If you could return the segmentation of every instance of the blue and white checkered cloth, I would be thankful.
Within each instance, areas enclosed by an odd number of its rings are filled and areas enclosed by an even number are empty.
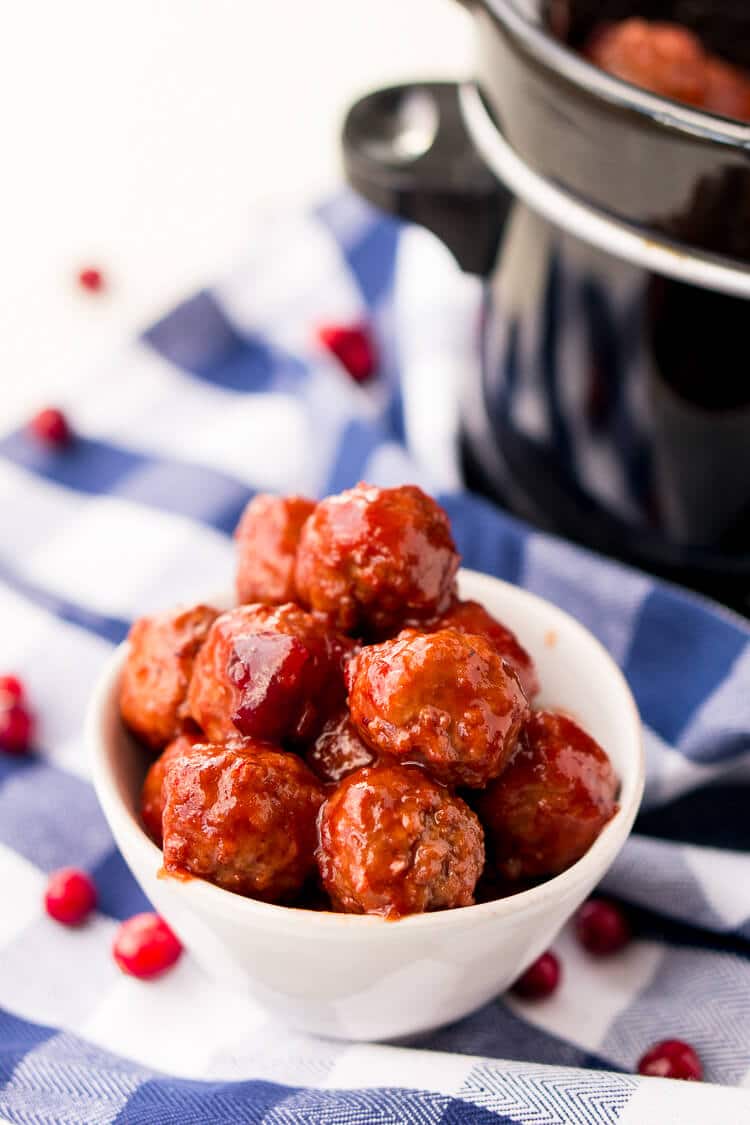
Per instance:
[[[66,405],[80,439],[67,453],[49,452],[18,431],[0,437],[0,669],[23,676],[40,717],[39,750],[24,760],[0,756],[0,1112],[2,1120],[27,1123],[295,1122],[361,1123],[580,1123],[732,1125],[750,1121],[750,634],[745,624],[691,597],[541,534],[463,492],[455,446],[457,381],[472,358],[471,321],[480,296],[477,283],[461,275],[430,236],[380,217],[346,194],[311,215],[263,224],[243,270],[187,301],[149,330],[113,370],[99,370]],[[349,1045],[309,1039],[276,1025],[244,999],[218,994],[188,955],[164,979],[146,984],[121,976],[109,953],[117,922],[147,905],[112,842],[90,784],[81,726],[87,698],[101,666],[136,615],[230,587],[234,559],[230,532],[254,489],[327,494],[361,478],[385,485],[413,480],[442,495],[467,565],[515,581],[563,606],[596,633],[620,663],[637,697],[647,727],[648,781],[645,807],[634,835],[605,881],[606,891],[630,905],[638,936],[622,956],[594,962],[564,931],[556,945],[566,972],[558,994],[535,1005],[503,997],[461,1022],[404,1047]],[[41,903],[47,871],[71,863],[91,870],[101,890],[100,912],[83,930],[69,931],[45,917]],[[357,387],[315,342],[316,324],[363,319],[374,325],[382,360],[379,380]],[[700,1051],[711,1086],[636,1079],[631,1071],[652,1041],[683,1037]]]

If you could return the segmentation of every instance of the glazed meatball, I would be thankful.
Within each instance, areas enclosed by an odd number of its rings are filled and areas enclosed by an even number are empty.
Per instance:
[[[345,777],[356,770],[373,763],[375,756],[372,750],[363,743],[352,723],[348,711],[343,711],[327,721],[315,742],[305,754],[305,760],[314,773],[325,783],[338,783]]]
[[[384,490],[361,483],[354,488],[320,502],[302,530],[296,564],[296,583],[302,603],[326,614],[345,632],[363,631],[378,637],[394,632],[405,618],[423,619],[446,609],[453,595],[459,559],[453,540],[447,515],[439,505],[414,485]]]
[[[238,549],[237,595],[240,603],[259,603],[280,604],[297,600],[294,572],[298,544],[303,525],[315,506],[315,502],[300,496],[278,497],[260,493],[252,499],[245,509],[235,533]]]
[[[162,841],[162,820],[164,804],[163,784],[168,770],[178,760],[193,753],[201,737],[196,733],[181,735],[170,743],[158,758],[153,762],[148,771],[142,787],[140,809],[142,821],[151,839],[161,847]]]
[[[394,764],[379,765],[352,773],[325,803],[320,816],[320,843],[317,855],[322,880],[335,908],[343,912],[377,914],[390,918],[473,904],[474,889],[484,866],[483,831],[477,818],[464,802],[430,779],[419,767]]]
[[[479,798],[477,807],[486,831],[490,858],[502,879],[515,880],[554,875],[566,869],[585,853],[617,809],[618,780],[607,755],[595,741],[566,716],[549,712],[540,712],[533,715],[524,732],[521,746],[507,769]]]
[[[529,715],[529,705],[517,677],[484,637],[446,629],[428,635],[406,630],[396,639],[362,649],[351,665],[350,713],[361,738],[383,754],[423,764],[436,779],[450,785],[480,788],[499,775],[513,753],[520,732]]]
[[[209,607],[200,605],[188,610],[161,614],[137,620],[129,632],[129,650],[120,686],[120,707],[122,718],[139,739],[155,750],[160,750],[181,733],[189,714],[186,699],[194,662],[219,612]]]
[[[526,695],[530,699],[540,691],[539,682],[534,664],[529,654],[522,646],[513,632],[498,621],[478,603],[474,601],[457,601],[448,611],[429,626],[430,631],[446,628],[456,629],[460,632],[483,636],[488,640],[494,649],[511,667],[517,675]]]
[[[707,87],[705,67],[706,57],[699,39],[688,29],[675,24],[647,21],[637,17],[598,29],[594,34],[585,52],[591,61],[604,70],[635,85],[665,97],[696,106],[704,104]]]
[[[299,758],[267,744],[246,742],[242,748],[229,746],[202,747],[202,753],[184,757],[169,769],[164,782],[163,843],[165,869],[176,873],[187,872],[233,892],[270,902],[284,902],[296,895],[315,866],[316,826],[318,812],[324,796],[322,786]]]
[[[705,50],[699,39],[689,30],[677,24],[647,21],[634,18],[596,30],[589,43],[586,52],[591,61],[606,71],[654,93],[716,113],[742,120],[750,120],[750,75]]]
[[[709,57],[706,68],[707,88],[705,108],[717,114],[747,122],[750,121],[750,75],[718,58]]]
[[[301,741],[315,738],[324,722],[344,701],[343,660],[350,642],[332,632],[326,624],[291,603],[280,606],[255,605],[238,607],[217,618],[196,661],[189,692],[190,713],[212,742],[225,742],[240,735],[274,741],[284,740]]]

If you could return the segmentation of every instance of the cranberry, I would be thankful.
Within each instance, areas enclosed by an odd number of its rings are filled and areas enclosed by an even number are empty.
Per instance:
[[[318,332],[319,340],[341,363],[352,378],[357,382],[365,382],[375,374],[377,363],[376,350],[372,335],[367,327],[363,325],[344,326],[340,325],[323,325]]]
[[[97,901],[97,891],[94,883],[87,873],[74,868],[65,868],[51,874],[48,884],[44,900],[47,913],[58,922],[72,926],[79,924],[95,909]]]
[[[228,670],[229,676],[242,691],[241,701],[232,719],[239,732],[249,738],[279,739],[288,734],[302,734],[311,718],[307,701],[314,698],[320,677],[319,662],[309,647],[296,636],[267,632],[240,638],[236,641]]]
[[[7,706],[12,703],[20,702],[24,696],[24,688],[22,683],[17,677],[10,675],[0,676],[0,706]]]
[[[30,432],[39,441],[49,446],[59,448],[67,446],[71,443],[73,436],[72,430],[66,417],[62,411],[56,408],[51,407],[42,410],[34,416],[29,425]]]
[[[141,979],[150,979],[160,975],[174,965],[181,955],[182,947],[176,936],[161,917],[153,913],[140,913],[122,923],[115,936],[113,947],[114,958],[122,971]]]
[[[611,955],[621,950],[629,941],[631,934],[628,922],[620,908],[608,901],[601,899],[591,899],[583,905],[576,916],[575,925],[577,936],[580,942],[590,953],[601,956]]]
[[[33,735],[34,723],[32,716],[26,708],[17,703],[13,703],[9,706],[0,707],[0,748],[7,753],[20,755],[26,753],[30,749]]]
[[[695,1050],[688,1044],[679,1040],[674,1039],[661,1041],[653,1046],[643,1055],[638,1064],[638,1073],[642,1075],[693,1081],[703,1081],[703,1070],[701,1062]]]
[[[547,997],[554,993],[559,985],[562,973],[559,958],[549,950],[538,958],[523,974],[514,984],[512,990],[517,996],[527,999],[539,999]]]
[[[102,272],[97,268],[93,267],[87,267],[80,270],[78,276],[78,281],[81,287],[92,293],[96,293],[102,291],[105,285],[104,276]]]

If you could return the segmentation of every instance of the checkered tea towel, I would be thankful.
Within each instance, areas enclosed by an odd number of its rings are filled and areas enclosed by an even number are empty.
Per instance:
[[[242,268],[163,317],[114,366],[93,372],[63,403],[79,437],[67,451],[50,451],[19,430],[0,437],[0,669],[23,677],[39,717],[38,746],[29,757],[0,759],[0,1118],[25,1125],[55,1123],[273,1122],[588,1125],[750,1123],[750,638],[746,624],[694,598],[524,526],[463,489],[456,450],[456,388],[473,355],[472,326],[480,293],[429,235],[379,216],[346,194],[308,214],[261,223]],[[564,930],[555,945],[565,967],[560,991],[542,1004],[502,997],[455,1025],[400,1046],[347,1045],[295,1035],[237,997],[220,994],[187,954],[172,972],[148,984],[121,975],[109,950],[117,922],[147,906],[116,849],[90,784],[81,725],[92,683],[134,616],[229,588],[233,571],[232,528],[254,489],[326,495],[362,478],[385,486],[415,480],[446,503],[466,565],[521,584],[562,606],[596,633],[625,671],[645,721],[649,784],[636,831],[605,880],[605,891],[626,903],[637,935],[622,955],[594,961]],[[42,905],[46,873],[65,864],[88,868],[100,888],[99,912],[81,929],[67,929],[46,918]],[[317,340],[318,325],[363,321],[372,327],[381,359],[376,379],[358,386]],[[706,1066],[706,1085],[635,1078],[637,1059],[651,1043],[671,1036],[692,1042]]]

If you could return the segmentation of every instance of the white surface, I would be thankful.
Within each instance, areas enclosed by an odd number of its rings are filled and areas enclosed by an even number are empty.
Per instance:
[[[472,35],[468,16],[454,0],[323,0],[311,5],[292,0],[135,0],[123,5],[71,0],[64,4],[27,0],[7,10],[0,50],[0,94],[3,106],[3,205],[0,217],[2,331],[0,335],[0,428],[15,422],[40,403],[62,400],[75,379],[103,362],[134,332],[185,293],[224,272],[247,247],[254,214],[269,204],[309,202],[340,182],[337,130],[351,100],[375,86],[416,77],[459,77],[470,70]],[[112,292],[102,299],[77,292],[73,279],[79,265],[100,264],[112,280]]]
[[[543,688],[538,704],[570,712],[607,749],[621,781],[619,810],[579,862],[552,880],[515,896],[463,909],[407,917],[393,924],[374,917],[306,911],[271,905],[233,895],[199,879],[184,881],[158,877],[162,857],[137,821],[138,794],[143,774],[143,755],[126,733],[119,718],[118,688],[126,647],[121,645],[111,657],[88,710],[87,735],[96,792],[119,848],[145,892],[197,960],[218,983],[296,1029],[337,1039],[372,1040],[400,1037],[450,1023],[499,995],[542,953],[613,862],[630,832],[643,792],[644,768],[640,722],[632,696],[617,666],[596,639],[569,615],[526,591],[472,571],[460,571],[459,595],[478,600],[522,637],[535,662]]]

